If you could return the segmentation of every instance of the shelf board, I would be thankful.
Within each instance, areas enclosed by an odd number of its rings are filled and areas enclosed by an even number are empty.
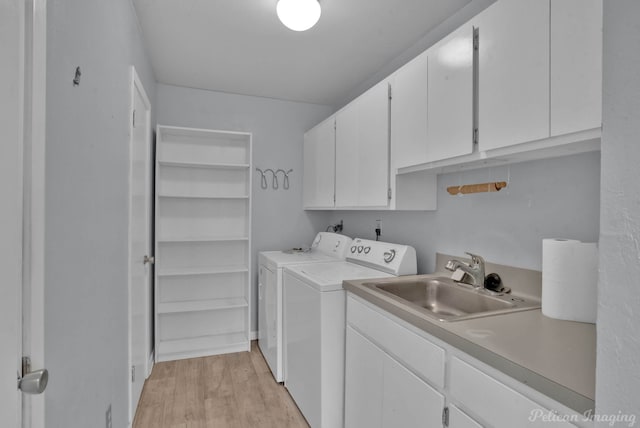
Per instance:
[[[238,298],[212,299],[206,300],[197,300],[177,302],[171,302],[159,303],[157,310],[158,314],[164,314],[190,312],[194,312],[229,309],[244,308],[248,307],[248,303],[246,299],[240,297]]]
[[[223,169],[248,169],[250,165],[249,164],[221,163],[197,162],[171,161],[162,160],[158,160],[158,164],[161,166],[177,167],[188,168],[200,168]]]
[[[215,274],[238,273],[248,272],[248,268],[245,266],[224,266],[220,267],[207,267],[177,268],[162,269],[157,271],[157,277],[178,276],[201,275]]]
[[[230,332],[230,333],[173,340],[159,340],[157,344],[157,361],[164,361],[187,358],[192,358],[231,352],[238,352],[248,350],[250,345],[246,332]]]
[[[175,199],[199,199],[222,200],[249,200],[249,195],[235,196],[225,196],[203,195],[195,195],[173,194],[158,194],[158,198]]]
[[[157,242],[161,244],[164,243],[177,243],[200,242],[229,242],[248,241],[249,237],[242,237],[238,236],[234,237],[205,237],[174,237],[158,238]]]

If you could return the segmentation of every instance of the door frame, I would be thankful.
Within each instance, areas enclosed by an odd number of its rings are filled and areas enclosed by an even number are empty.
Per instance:
[[[25,85],[24,108],[24,165],[23,230],[23,355],[30,356],[33,369],[46,368],[45,353],[45,244],[46,120],[46,93],[47,75],[46,71],[47,13],[47,0],[26,0],[25,5],[25,58],[24,81]],[[45,428],[45,393],[31,396],[23,395],[23,428]]]
[[[23,396],[16,382],[22,374],[21,366],[22,348],[22,328],[23,252],[24,240],[22,230],[25,216],[22,201],[24,197],[24,150],[25,80],[25,41],[26,35],[25,2],[20,0],[4,1],[0,9],[0,32],[2,63],[0,71],[0,126],[2,130],[0,137],[0,143],[3,147],[2,160],[0,167],[0,178],[2,185],[3,210],[0,234],[3,244],[0,253],[3,262],[1,267],[3,272],[0,296],[0,336],[3,348],[0,360],[2,366],[0,396],[0,418],[7,425],[16,424],[21,427],[23,418]]]
[[[146,163],[146,176],[145,185],[149,192],[145,205],[145,209],[149,227],[149,240],[148,244],[150,253],[154,250],[151,240],[152,234],[152,202],[153,195],[151,174],[152,170],[151,159],[151,104],[134,66],[131,66],[131,84],[129,118],[129,147],[130,165],[128,189],[129,203],[128,248],[128,349],[128,363],[127,371],[129,403],[129,420],[132,424],[136,409],[132,409],[132,386],[130,370],[133,364],[133,353],[131,348],[133,316],[132,297],[132,289],[133,285],[131,281],[132,267],[131,263],[132,257],[132,247],[131,201],[133,189],[133,171],[131,167],[134,140],[133,123],[136,91],[139,93],[145,106],[144,121],[143,125],[146,133],[145,143]],[[146,291],[144,300],[146,314],[145,319],[145,358],[144,373],[145,379],[150,375],[153,365],[153,353],[151,349],[151,320],[152,316],[151,305],[151,288],[153,284],[153,269],[151,264],[149,272],[149,286]],[[134,119],[139,121],[139,116]]]

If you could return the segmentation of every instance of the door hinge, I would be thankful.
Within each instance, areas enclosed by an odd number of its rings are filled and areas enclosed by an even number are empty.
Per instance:
[[[135,366],[132,366],[131,369],[131,382],[134,383],[135,381]]]
[[[134,108],[132,115],[132,125],[135,129],[136,123],[136,111]]]
[[[448,407],[444,407],[442,413],[442,423],[444,427],[448,427],[449,425],[449,409]]]
[[[388,84],[388,99],[391,100],[392,98],[392,88],[391,84]]]
[[[22,359],[22,371],[21,375],[22,377],[31,372],[31,360],[29,356],[23,356]]]
[[[477,51],[479,48],[479,34],[478,29],[474,29],[473,38],[473,49]]]
[[[388,196],[387,194],[388,200],[390,200],[392,199],[392,189],[390,188],[388,188]]]
[[[477,146],[479,139],[479,133],[478,128],[474,128],[473,135],[473,144],[476,144]]]

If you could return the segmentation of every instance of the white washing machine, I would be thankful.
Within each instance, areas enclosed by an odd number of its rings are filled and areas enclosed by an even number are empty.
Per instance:
[[[417,274],[416,253],[412,247],[355,238],[351,244],[346,261],[315,264],[292,265],[284,269],[285,386],[312,428],[338,428],[343,426],[344,397],[345,315],[346,309],[345,292],[342,286],[343,280],[376,278]]]
[[[316,236],[309,250],[305,251],[288,250],[284,251],[267,251],[259,253],[258,308],[258,343],[276,381],[284,382],[283,359],[284,348],[283,335],[283,268],[290,265],[329,262],[344,260],[352,240],[344,235],[326,232],[320,232]]]

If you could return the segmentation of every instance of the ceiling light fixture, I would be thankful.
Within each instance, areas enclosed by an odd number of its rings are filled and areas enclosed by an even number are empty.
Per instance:
[[[278,0],[276,9],[278,17],[283,24],[290,29],[296,31],[305,31],[313,27],[319,20],[321,13],[321,8],[318,0]]]

